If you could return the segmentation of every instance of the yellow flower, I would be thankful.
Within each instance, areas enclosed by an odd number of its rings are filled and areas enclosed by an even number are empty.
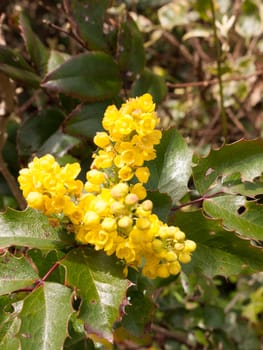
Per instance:
[[[132,178],[134,174],[132,168],[128,166],[125,166],[118,171],[118,175],[121,181],[128,181]]]
[[[147,183],[150,175],[150,172],[148,168],[146,167],[139,167],[141,168],[137,168],[135,172],[135,175],[139,181],[139,182],[143,183]]]

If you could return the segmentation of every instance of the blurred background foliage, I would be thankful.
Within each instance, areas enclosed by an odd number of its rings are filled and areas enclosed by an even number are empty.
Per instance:
[[[0,206],[3,211],[6,207],[23,208],[24,204],[16,185],[16,179],[19,169],[27,164],[34,155],[54,154],[61,164],[77,161],[81,163],[84,175],[89,166],[94,146],[92,140],[95,133],[101,129],[101,120],[106,106],[112,103],[119,105],[127,98],[148,92],[152,94],[157,105],[162,128],[175,127],[183,136],[195,153],[206,154],[210,148],[242,139],[253,139],[263,136],[263,4],[261,0],[195,0],[167,1],[163,0],[91,1],[80,0],[20,1],[2,0],[0,4],[0,85]],[[214,278],[202,277],[190,271],[187,275],[183,273],[175,280],[153,282],[151,295],[156,305],[148,305],[144,294],[146,281],[142,278],[129,292],[135,295],[135,306],[123,321],[129,325],[129,332],[123,328],[118,329],[115,336],[116,349],[232,349],[253,350],[262,349],[263,304],[262,273],[247,276],[241,275],[227,278],[219,276]],[[144,326],[152,320],[151,330]],[[147,312],[142,315],[141,304]],[[132,327],[132,318],[137,320]]]

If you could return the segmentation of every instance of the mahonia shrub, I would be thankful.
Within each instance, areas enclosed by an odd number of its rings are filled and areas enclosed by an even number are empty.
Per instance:
[[[81,169],[79,163],[69,164],[61,167],[56,161],[52,155],[48,154],[40,158],[35,157],[28,167],[21,170],[18,179],[21,188],[29,206],[41,211],[53,221],[63,222],[69,230],[74,230],[76,242],[93,245],[95,250],[104,250],[108,256],[114,254],[125,263],[125,269],[129,266],[137,269],[142,267],[142,273],[149,278],[165,277],[178,274],[181,269],[180,263],[188,263],[191,259],[191,254],[196,248],[195,241],[187,240],[184,233],[177,227],[168,225],[160,220],[157,215],[152,213],[153,205],[151,200],[147,199],[147,192],[144,185],[148,181],[150,174],[149,168],[144,163],[156,157],[154,146],[160,142],[161,136],[161,131],[156,129],[159,122],[155,109],[155,105],[149,93],[137,98],[131,98],[118,109],[114,104],[106,109],[102,123],[105,131],[97,133],[93,142],[98,146],[98,150],[93,154],[93,161],[90,169],[86,174],[86,182],[76,179]]]

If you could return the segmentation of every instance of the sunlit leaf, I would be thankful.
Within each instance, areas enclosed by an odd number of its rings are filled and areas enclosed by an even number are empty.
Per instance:
[[[55,228],[50,225],[47,217],[36,210],[28,209],[22,212],[10,209],[8,209],[6,213],[0,214],[0,241],[1,247],[6,247],[14,245],[19,246],[25,246],[42,249],[51,249],[68,246],[74,242],[73,237],[59,228]]]
[[[102,252],[97,252],[89,248],[82,247],[77,249],[72,250],[61,263],[66,268],[66,284],[74,288],[81,299],[81,303],[80,307],[79,316],[84,322],[86,332],[88,336],[93,336],[113,342],[112,332],[114,323],[118,318],[120,305],[123,303],[128,285],[128,281],[123,278],[122,270],[122,266],[118,264],[117,259],[107,256]]]
[[[25,258],[26,257],[16,257],[10,253],[6,253],[6,254],[0,257],[0,294],[6,294],[22,288],[29,287],[39,278],[37,273]]]
[[[72,290],[60,284],[51,282],[45,282],[24,299],[23,307],[19,316],[21,320],[21,327],[19,333],[19,337],[22,349],[33,350],[44,350],[48,349],[57,350],[61,350],[64,342],[67,336],[67,330],[69,318],[73,311],[71,304]]]
[[[160,144],[156,147],[157,151],[157,158],[149,163],[151,175],[148,185],[150,189],[158,188],[160,192],[168,194],[172,199],[173,204],[174,203],[183,197],[188,192],[188,182],[191,174],[192,152],[185,142],[183,138],[175,129],[171,128],[171,129],[164,131]]]
[[[209,277],[220,275],[226,276],[236,275],[240,273],[254,273],[262,270],[263,262],[263,255],[260,249],[251,245],[249,240],[239,239],[234,232],[227,231],[215,220],[208,219],[203,215],[201,210],[189,212],[179,211],[175,213],[173,224],[179,226],[186,234],[187,238],[195,241],[197,245],[197,249],[192,255],[192,260],[190,264],[185,265],[185,270],[192,269],[196,272],[201,273]]]
[[[205,200],[203,206],[205,212],[210,216],[216,219],[220,219],[224,227],[229,230],[233,230],[239,234],[245,237],[258,240],[263,240],[263,205],[258,204],[253,202],[247,202],[244,196],[237,196],[228,195],[224,196],[221,196],[208,199]]]
[[[201,158],[193,170],[194,181],[197,189],[201,194],[205,193],[212,185],[215,185],[216,179],[220,176],[224,177],[236,173],[240,173],[243,181],[251,181],[258,176],[260,176],[263,171],[263,140],[260,139],[256,140],[251,140],[247,141],[243,140],[229,145],[226,145],[217,150],[212,150],[207,157]]]

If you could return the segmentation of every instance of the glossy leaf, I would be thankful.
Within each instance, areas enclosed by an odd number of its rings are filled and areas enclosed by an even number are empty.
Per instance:
[[[33,87],[38,87],[40,82],[40,78],[35,74],[32,68],[24,59],[19,53],[11,49],[6,47],[7,46],[0,45],[0,71],[6,74],[10,77],[15,80],[29,85]]]
[[[6,294],[25,287],[31,286],[39,277],[37,273],[29,263],[24,257],[16,257],[10,253],[6,253],[6,254],[0,257],[0,294]]]
[[[193,270],[197,273],[201,273],[211,278],[217,275],[221,275],[226,277],[243,273],[254,273],[262,270],[263,262],[263,255],[261,250],[251,245],[249,240],[240,239],[233,232],[225,231],[218,222],[204,217],[201,210],[191,212],[176,212],[173,223],[178,226],[185,232],[188,239],[194,240],[197,244],[197,249],[192,255],[192,260],[190,264],[185,265],[186,270]]]
[[[102,131],[102,126],[101,124],[103,116],[107,106],[112,103],[109,101],[104,101],[102,102],[98,102],[80,105],[73,111],[66,122],[65,131],[73,135],[79,136],[83,136],[87,138],[93,138],[97,131]]]
[[[167,93],[167,86],[166,86],[164,78],[160,76],[155,74],[148,69],[145,69],[141,75],[140,76],[138,80],[136,80],[132,88],[132,93],[131,91],[132,96],[139,96],[145,93],[150,93],[153,97],[154,102],[158,104],[159,103],[163,100]]]
[[[120,30],[120,35],[118,39],[118,43],[119,51],[118,60],[121,70],[129,76],[135,75],[141,73],[144,68],[145,60],[145,55],[143,43],[143,37],[136,24],[132,18],[128,17],[127,20],[122,23]]]
[[[35,65],[38,71],[42,76],[44,72],[45,72],[47,63],[48,62],[49,52],[48,50],[38,37],[33,31],[31,27],[31,25],[28,18],[25,14],[26,13],[21,13],[20,18],[20,23],[22,35],[25,42],[26,47],[31,59]]]
[[[112,330],[114,322],[118,319],[120,305],[123,303],[128,285],[128,281],[123,278],[122,267],[115,258],[106,256],[103,252],[97,252],[92,249],[83,247],[72,250],[61,263],[66,268],[66,284],[74,288],[81,299],[81,303],[79,313],[79,317],[83,320],[87,336],[91,337],[96,336],[111,342],[113,341]]]
[[[258,204],[253,202],[247,202],[244,196],[239,196],[225,195],[227,196],[222,196],[206,199],[203,204],[203,207],[206,214],[216,219],[220,219],[224,227],[229,230],[233,230],[239,234],[245,237],[258,240],[263,240],[263,205]]]
[[[48,218],[36,210],[28,209],[22,212],[10,209],[8,209],[6,213],[0,214],[0,241],[1,247],[8,247],[13,245],[20,246],[25,246],[42,249],[51,249],[69,246],[74,242],[73,236],[61,230],[61,228],[53,228],[49,223]]]
[[[148,163],[150,168],[151,176],[148,185],[150,189],[158,188],[160,192],[169,194],[173,203],[174,203],[183,197],[188,190],[188,182],[191,175],[192,152],[188,147],[183,138],[175,129],[171,128],[171,129],[164,131],[160,144],[156,147],[157,151],[156,159]]]
[[[75,31],[77,32],[87,45],[90,50],[107,50],[107,44],[103,30],[104,17],[106,10],[110,5],[110,0],[67,0],[65,1],[66,9],[67,13],[71,24]]]
[[[19,340],[16,335],[19,330],[20,325],[20,321],[18,317],[17,317],[19,312],[21,308],[21,303],[19,303],[20,307],[16,307],[12,310],[7,310],[11,303],[9,296],[1,296],[0,299],[1,310],[0,311],[0,349],[17,350],[19,349]],[[13,299],[13,305],[15,306]]]
[[[69,95],[84,100],[89,101],[104,100],[116,96],[120,90],[121,84],[118,67],[111,56],[101,52],[95,52],[91,53],[84,53],[70,59],[60,66],[46,77],[42,85],[44,87],[51,90]]]
[[[67,330],[69,318],[73,311],[71,304],[72,290],[60,284],[51,282],[45,282],[24,299],[23,307],[19,316],[21,320],[21,327],[19,333],[19,337],[22,349],[33,350],[37,349],[42,350],[50,349],[55,350],[61,350],[64,342],[67,336]]]
[[[239,172],[243,180],[251,181],[258,176],[260,176],[263,171],[263,140],[257,139],[259,140],[254,140],[246,141],[242,140],[232,144],[223,146],[220,150],[212,150],[208,156],[200,159],[196,166],[193,169],[193,173],[195,185],[198,191],[203,195],[213,185],[219,176],[227,176]]]
[[[38,156],[43,156],[48,153],[50,153],[57,157],[61,157],[65,155],[70,149],[77,145],[80,141],[76,138],[72,136],[65,134],[60,131],[57,131],[57,132],[51,135],[43,144],[38,150],[37,153]]]
[[[39,113],[28,118],[22,125],[19,132],[18,139],[18,144],[20,156],[25,157],[35,154],[38,150],[51,135],[55,133],[64,119],[64,115],[62,111],[57,108],[48,108]]]

